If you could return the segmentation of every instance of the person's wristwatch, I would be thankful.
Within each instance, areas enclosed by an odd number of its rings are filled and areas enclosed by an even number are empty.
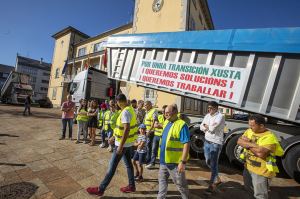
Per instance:
[[[181,160],[181,163],[185,165],[187,162],[183,160]]]

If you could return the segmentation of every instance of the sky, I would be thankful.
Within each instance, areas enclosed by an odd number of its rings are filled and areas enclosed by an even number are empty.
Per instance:
[[[10,65],[14,66],[17,52],[22,56],[38,59],[43,58],[45,62],[51,62],[53,54],[54,40],[51,36],[57,32],[68,26],[72,26],[81,31],[91,36],[95,36],[106,31],[131,22],[133,16],[134,0],[0,0],[0,64]],[[300,27],[300,0],[294,0],[207,0],[208,2],[215,29],[259,28],[282,27]]]

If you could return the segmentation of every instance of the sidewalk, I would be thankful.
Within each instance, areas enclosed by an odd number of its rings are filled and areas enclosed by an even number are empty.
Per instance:
[[[0,105],[0,196],[14,190],[14,194],[21,196],[32,195],[31,199],[38,198],[66,198],[71,199],[76,198],[81,199],[98,197],[88,195],[84,190],[89,186],[96,186],[102,180],[107,169],[111,154],[105,149],[101,149],[97,146],[90,147],[89,145],[81,143],[76,145],[74,141],[66,140],[59,141],[60,133],[60,112],[56,109],[50,109],[32,108],[33,116],[22,116],[23,107],[7,106]],[[157,174],[158,176],[158,169],[149,171],[145,168],[145,182],[141,183],[137,183],[137,192],[132,194],[124,194],[119,191],[119,188],[128,184],[127,179],[127,173],[123,162],[121,162],[116,173],[103,198],[156,198],[158,189]],[[227,181],[212,198],[236,198],[247,195],[243,189],[241,172],[223,167],[220,169],[225,172],[222,176],[223,181]],[[201,166],[189,165],[187,176],[191,193],[191,198],[205,198],[204,191],[207,186],[207,181],[209,178],[209,174],[202,161],[195,161]],[[299,196],[299,185],[292,180],[277,179],[276,183],[278,187],[280,183],[289,185],[288,189],[290,196]],[[174,185],[170,183],[168,194],[169,198],[180,198],[179,193]],[[275,198],[281,198],[281,194],[287,194],[287,189],[278,189]],[[77,135],[77,125],[74,125],[73,134],[74,139]]]

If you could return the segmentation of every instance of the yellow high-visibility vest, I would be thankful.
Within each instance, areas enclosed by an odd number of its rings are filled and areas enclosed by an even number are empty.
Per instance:
[[[162,132],[164,133],[168,133],[167,140],[166,139],[165,158],[165,163],[174,163],[179,164],[182,158],[183,148],[184,146],[185,145],[180,142],[180,132],[183,127],[186,123],[182,120],[181,119],[177,119],[177,120],[173,122],[172,126],[170,127],[169,132]],[[165,120],[164,124],[164,128],[166,127],[169,122],[168,120]],[[160,157],[160,146],[159,148],[158,157]],[[161,146],[161,142],[160,140],[160,144]],[[189,160],[189,155],[188,158]]]
[[[161,137],[162,135],[163,129],[155,128],[154,133],[155,136],[157,136]],[[163,114],[162,114],[158,116],[158,121],[160,124],[164,124],[165,119]]]
[[[283,154],[283,150],[278,141],[277,138],[272,132],[268,131],[265,132],[260,134],[256,134],[250,129],[249,129],[244,133],[244,137],[245,136],[254,142],[259,146],[262,146],[275,145],[275,151],[271,152],[270,154],[265,160],[261,158],[255,156],[250,150],[244,149],[243,148],[243,152],[240,157],[240,158],[245,160],[245,168],[246,168],[250,171],[258,175],[261,175],[267,177],[272,177],[277,175],[275,174],[280,172],[276,164],[276,156],[282,156]]]
[[[152,123],[154,122],[153,117],[153,115],[156,110],[157,109],[152,108],[154,109],[149,110],[146,115],[144,119],[144,124],[146,125],[146,129],[148,132],[151,128]]]
[[[121,121],[121,117],[124,111],[127,110],[131,114],[130,129],[129,134],[125,143],[126,144],[130,143],[134,143],[137,138],[138,127],[137,124],[136,115],[134,109],[130,106],[126,106],[128,107],[124,108],[118,117],[116,122],[116,126],[114,130],[114,134],[116,141],[121,142],[121,138],[123,137],[124,133],[124,126],[122,122]]]
[[[103,118],[105,111],[99,110],[99,115],[98,113],[99,117],[98,124],[99,127],[103,126]]]
[[[111,116],[110,121],[110,127],[114,130],[116,126],[116,123],[117,119],[121,112],[120,110],[116,110]]]
[[[86,115],[80,115],[78,114],[76,118],[77,121],[80,121],[87,122],[89,117]],[[83,109],[82,109],[78,112],[83,113],[88,114],[86,113],[88,112]]]
[[[105,112],[103,118],[104,118],[103,125],[105,131],[109,130],[111,116],[113,113],[109,110]]]

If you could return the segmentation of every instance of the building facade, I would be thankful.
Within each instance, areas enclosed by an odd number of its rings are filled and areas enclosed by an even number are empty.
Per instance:
[[[60,106],[65,99],[68,92],[68,85],[77,73],[83,70],[88,66],[94,67],[103,71],[107,71],[103,63],[104,49],[106,40],[110,35],[117,34],[145,33],[154,32],[182,31],[203,30],[208,30],[214,28],[207,2],[206,0],[136,0],[133,17],[133,22],[98,35],[94,37],[90,37],[87,35],[72,27],[68,27],[51,36],[55,39],[55,44],[49,85],[48,96],[54,106]],[[182,110],[185,101],[191,104],[189,112],[198,111],[200,104],[198,101],[150,89],[139,87],[133,84],[120,82],[120,90],[130,99],[140,99],[152,101],[155,106],[160,108],[165,104],[170,104],[170,102],[177,103]],[[61,74],[66,62],[66,71]]]
[[[0,64],[0,91],[1,89],[4,84],[4,83],[9,75],[9,73],[15,69],[13,66],[6,65]]]
[[[47,97],[49,81],[50,77],[51,65],[52,64],[43,62],[43,59],[39,60],[35,60],[30,58],[24,57],[17,55],[16,60],[15,70],[18,72],[30,75],[30,83],[32,87],[34,93],[32,97],[33,100],[36,101],[42,99],[46,99]]]

